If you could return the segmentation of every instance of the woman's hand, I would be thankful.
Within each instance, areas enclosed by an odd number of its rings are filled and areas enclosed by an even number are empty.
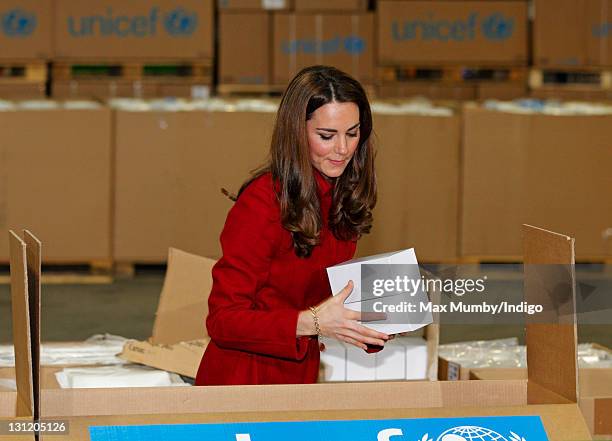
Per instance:
[[[389,339],[388,335],[368,328],[358,323],[358,320],[363,320],[362,313],[350,310],[344,307],[344,302],[349,296],[353,289],[353,282],[349,281],[342,291],[336,295],[327,299],[316,307],[320,330],[322,335],[326,337],[330,337],[354,345],[363,349],[367,349],[367,344],[381,346]],[[300,335],[312,335],[317,333],[312,330],[314,330],[314,321],[310,311],[302,311],[299,316],[297,334]],[[386,314],[380,314],[382,317],[367,317],[372,320],[385,318]]]

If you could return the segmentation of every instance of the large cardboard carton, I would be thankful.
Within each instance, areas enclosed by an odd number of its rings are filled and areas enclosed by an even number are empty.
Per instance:
[[[218,258],[221,253],[219,237],[229,210],[234,203],[221,192],[222,187],[235,194],[251,171],[264,162],[268,151],[274,116],[272,112],[228,111],[148,111],[138,112],[118,110],[114,113],[115,125],[115,166],[114,257],[116,261],[165,262],[168,247],[176,247],[197,255]]]
[[[612,249],[605,234],[612,218],[612,203],[610,198],[612,157],[609,153],[612,119],[612,115],[572,115],[558,116],[539,114],[515,114],[486,109],[467,104],[464,108],[463,145],[461,247],[461,256],[478,256],[482,258],[519,258],[520,225],[525,222],[547,224],[558,230],[569,231],[580,241],[576,256],[580,259],[603,259],[610,256]]]
[[[460,121],[458,116],[428,116],[404,114],[388,114],[374,113],[375,138],[377,153],[376,161],[378,184],[378,201],[373,214],[374,221],[371,233],[363,236],[358,243],[358,255],[365,256],[403,248],[416,248],[419,262],[442,262],[453,261],[457,256],[458,207]]]
[[[90,426],[122,425],[151,425],[188,423],[337,420],[400,418],[432,418],[538,415],[549,440],[590,440],[588,429],[578,407],[576,394],[577,386],[575,366],[576,358],[576,317],[574,313],[572,323],[548,325],[528,324],[527,341],[530,366],[527,380],[447,382],[396,382],[369,384],[283,385],[237,387],[149,388],[55,390],[41,390],[41,417],[69,420],[71,432],[62,436],[54,435],[57,440],[86,440]],[[531,263],[543,262],[573,264],[573,239],[533,227],[525,226],[525,261]],[[526,283],[527,301],[535,302],[545,289],[528,277]],[[23,307],[13,319],[25,324],[29,311]],[[0,393],[0,403],[14,401],[16,394]],[[575,293],[573,277],[564,295]],[[27,352],[24,344],[18,343],[15,351]],[[554,350],[542,350],[550,344],[554,340]],[[242,435],[236,439],[249,439]]]
[[[540,66],[556,66],[561,67],[586,65],[587,41],[587,3],[598,3],[598,1],[588,2],[577,0],[535,0],[535,17],[533,31],[534,64]]]
[[[46,88],[44,83],[14,84],[11,83],[7,84],[0,84],[0,99],[7,100],[37,99],[44,99],[46,95]]]
[[[435,65],[453,63],[489,64],[502,65],[522,65],[527,63],[527,1],[397,1],[381,0],[378,4],[377,22],[378,44],[378,65],[420,64],[425,65]]]
[[[577,67],[610,66],[612,62],[612,31],[610,25],[612,21],[612,2],[608,0],[592,0],[588,1],[574,0],[535,0],[534,40],[534,64],[543,67]]]
[[[51,89],[53,97],[57,99],[89,99],[106,100],[110,98],[121,97],[148,98],[158,96],[158,88],[156,84],[144,81],[120,80],[116,81],[112,80],[54,80]]]
[[[236,84],[257,85],[267,85],[271,83],[271,48],[272,42],[271,13],[264,12],[243,12],[239,13],[223,12],[219,14],[219,83],[232,85]]]
[[[57,0],[55,7],[55,20],[54,31],[56,51],[55,56],[60,59],[76,58],[85,59],[99,58],[122,59],[163,58],[182,59],[209,58],[213,56],[213,0],[163,0],[153,3],[140,1],[128,2],[117,0],[106,0],[94,3],[77,0]]]
[[[612,409],[612,369],[600,368],[585,369],[579,369],[578,375],[579,383],[579,405],[591,433],[595,439],[608,439],[612,434],[612,421],[610,417]],[[522,368],[492,369],[473,369],[470,373],[470,380],[494,380],[527,379],[527,369]]]
[[[41,60],[50,59],[52,55],[52,0],[1,0],[0,5],[0,60]]]
[[[272,11],[287,10],[293,10],[293,0],[217,0],[217,6],[220,12],[229,10],[244,11],[255,11],[268,10]]]
[[[319,64],[329,65],[339,68],[365,84],[373,84],[375,47],[374,38],[374,15],[369,13],[323,14],[299,13],[278,13],[274,15],[273,80],[275,84],[286,85],[296,73],[307,66]]]
[[[22,225],[36,229],[46,244],[44,259],[48,262],[79,262],[111,259],[111,111],[101,106],[93,109],[81,109],[17,110],[0,112],[0,130],[2,137],[0,144],[0,237],[0,261],[8,261],[7,230]]]

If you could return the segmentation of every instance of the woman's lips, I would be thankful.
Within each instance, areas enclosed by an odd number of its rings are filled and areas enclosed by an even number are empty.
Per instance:
[[[340,160],[338,161],[329,159],[330,163],[332,163],[332,165],[339,166],[344,165],[345,161],[346,160]]]

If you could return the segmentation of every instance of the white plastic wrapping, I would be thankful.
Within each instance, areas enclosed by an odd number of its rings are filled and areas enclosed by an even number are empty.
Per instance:
[[[463,342],[440,345],[439,350],[439,356],[449,361],[457,363],[466,368],[518,368],[527,366],[526,357],[526,347],[518,344],[518,338],[508,338],[504,339]],[[608,351],[595,347],[590,343],[583,343],[578,345],[578,361],[579,367],[588,368],[612,368],[612,355]]]
[[[106,334],[104,335],[95,335],[83,342],[74,342],[46,343],[41,345],[41,365],[47,366],[58,365],[117,365],[126,364],[127,362],[115,356],[122,351],[124,345],[127,340],[123,337]],[[12,345],[0,345],[0,367],[7,367],[14,366],[14,353]]]
[[[608,115],[612,114],[612,106],[598,103],[578,102],[569,101],[567,102],[561,102],[552,100],[546,101],[535,99],[520,99],[518,100],[510,101],[488,100],[484,102],[483,106],[488,109],[493,110],[510,113],[523,114],[540,114],[564,116],[565,115]]]
[[[157,387],[180,386],[189,386],[176,374],[138,365],[128,365],[124,366],[114,366],[75,368],[66,368],[55,374],[57,381],[61,388],[107,388],[130,387]]]

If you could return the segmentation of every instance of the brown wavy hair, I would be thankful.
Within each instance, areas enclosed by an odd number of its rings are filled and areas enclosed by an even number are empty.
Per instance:
[[[280,206],[282,226],[291,232],[296,256],[307,258],[318,243],[322,222],[316,181],[310,158],[306,122],[319,107],[332,102],[353,102],[358,106],[360,118],[360,136],[357,149],[342,175],[335,179],[332,195],[332,206],[329,214],[328,225],[335,237],[341,240],[357,240],[364,234],[369,233],[372,223],[372,210],[376,203],[377,191],[373,145],[371,140],[372,128],[371,110],[365,91],[359,82],[340,70],[327,66],[312,66],[302,70],[293,78],[282,97],[277,114],[271,142],[270,154],[267,163],[255,171],[252,176],[241,188],[238,197],[250,182],[265,173],[271,172]]]

